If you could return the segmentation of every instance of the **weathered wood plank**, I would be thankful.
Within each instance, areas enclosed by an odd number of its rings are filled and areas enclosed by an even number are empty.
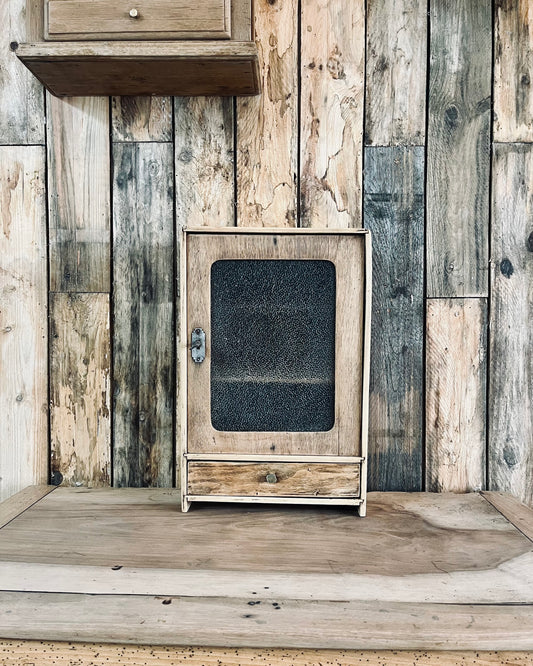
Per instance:
[[[55,486],[39,485],[35,485],[27,487],[0,503],[0,529],[56,488]]]
[[[47,303],[45,153],[41,146],[0,147],[0,203],[1,215],[0,238],[0,363],[2,377],[0,399],[0,499],[4,499],[30,485],[46,483],[48,466],[47,435],[48,428],[47,405]]]
[[[111,350],[110,345],[109,298],[108,294],[76,294],[52,293],[50,305],[50,400],[52,475],[54,483],[89,487],[110,486],[111,430],[110,406],[111,402],[110,377]]]
[[[257,97],[237,99],[237,170],[237,224],[243,226],[296,226],[297,210],[298,100],[298,0],[255,0],[254,5],[255,33],[259,54],[262,94]]]
[[[5,666],[28,666],[35,663],[45,666],[74,660],[77,666],[107,666],[111,663],[127,666],[135,666],[140,663],[150,666],[173,666],[181,661],[191,666],[254,666],[258,664],[285,664],[291,666],[321,666],[325,663],[334,666],[411,666],[415,663],[422,663],[426,666],[478,666],[501,666],[506,663],[515,666],[530,666],[533,652],[485,651],[425,651],[372,650],[366,651],[342,650],[220,648],[106,644],[36,641],[0,640],[0,650]]]
[[[426,486],[428,490],[462,492],[480,489],[485,486],[486,406],[486,346],[487,308],[485,299],[428,299],[427,304],[426,361]]]
[[[40,12],[33,13],[29,11],[33,3],[28,0],[5,0],[0,3],[0,24],[3,30],[3,37],[0,43],[0,61],[2,94],[0,96],[0,144],[44,144],[45,130],[43,87],[20,62],[14,54],[18,44],[35,37]]]
[[[234,226],[234,125],[233,102],[230,98],[200,97],[196,98],[176,97],[174,101],[175,119],[175,162],[176,214],[178,226]]]
[[[426,64],[427,54],[427,0],[375,0],[367,4],[367,55],[365,139],[365,145],[423,145],[425,138]]]
[[[120,486],[172,486],[174,457],[173,414],[175,401],[174,374],[174,316],[173,299],[174,287],[172,145],[165,143],[114,144],[113,208],[114,212],[113,281],[114,286],[113,315],[114,322],[113,373],[114,379],[113,456],[114,484]]]
[[[530,0],[498,0],[495,4],[495,33],[494,38],[495,46],[494,69],[494,140],[500,142],[533,142],[533,20]]]
[[[369,470],[369,481],[371,489],[404,490],[418,490],[422,489],[423,411],[423,348],[424,326],[423,284],[424,238],[424,148],[370,147],[365,150],[365,224],[373,233],[373,270],[372,355],[370,389]]]
[[[362,211],[362,150],[365,53],[365,3],[360,0],[347,3],[342,0],[309,0],[301,5],[301,118],[300,122],[301,200],[301,226],[361,227]]]
[[[519,530],[533,542],[533,509],[522,503],[510,494],[491,491],[485,491],[481,495],[514,525]]]
[[[531,352],[531,330],[533,318],[533,228],[531,222],[533,214],[533,147],[529,145],[497,145],[494,151],[493,185],[492,262],[492,288],[490,334],[489,441],[489,489],[511,492],[526,504],[533,505],[533,420],[533,356]]]
[[[146,141],[167,142],[172,140],[172,98],[155,96],[124,96],[112,98],[112,127],[113,133],[112,138],[114,142],[129,141]]]
[[[427,143],[427,290],[429,297],[486,296],[488,284],[488,236],[489,200],[491,76],[491,1],[485,0],[473,3],[468,0],[437,0],[431,3],[429,117]]]
[[[50,287],[52,291],[103,292],[109,291],[110,285],[109,267],[110,223],[110,191],[109,178],[110,168],[109,145],[109,102],[107,98],[71,98],[60,100],[47,94],[48,169],[50,245]]]

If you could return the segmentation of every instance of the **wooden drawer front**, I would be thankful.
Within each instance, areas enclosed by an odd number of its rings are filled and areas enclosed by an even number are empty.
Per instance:
[[[230,0],[48,0],[47,28],[46,37],[52,39],[84,40],[89,39],[134,39],[197,38],[222,39],[230,37]]]
[[[188,495],[251,496],[292,496],[315,497],[359,497],[360,489],[360,464],[290,463],[263,462],[259,463],[235,462],[207,462],[193,461],[188,463]]]

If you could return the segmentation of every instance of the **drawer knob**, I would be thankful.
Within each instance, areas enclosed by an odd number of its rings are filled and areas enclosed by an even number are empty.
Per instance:
[[[131,8],[129,12],[129,16],[132,18],[138,18],[138,10],[134,8]]]
[[[276,474],[274,473],[268,473],[266,476],[266,482],[272,484],[277,483],[278,480]]]

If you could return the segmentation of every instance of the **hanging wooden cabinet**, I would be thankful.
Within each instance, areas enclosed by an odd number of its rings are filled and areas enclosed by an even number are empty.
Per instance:
[[[182,300],[182,376],[180,381],[182,406],[182,508],[187,511],[190,501],[239,501],[354,505],[365,515],[370,296],[370,236],[366,230],[347,230],[343,232],[302,230],[198,229],[185,232],[181,283],[186,295]]]
[[[16,46],[17,56],[50,91],[56,96],[111,95],[255,95],[260,89],[257,47],[252,40],[252,0],[95,0],[39,0],[38,4],[28,1],[28,10],[34,13],[32,24],[37,26],[36,41]]]

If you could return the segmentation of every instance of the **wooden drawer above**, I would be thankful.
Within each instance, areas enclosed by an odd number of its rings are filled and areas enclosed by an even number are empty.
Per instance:
[[[45,38],[51,40],[91,40],[114,39],[120,40],[137,39],[229,39],[231,35],[231,0],[48,0],[46,4],[46,19]]]

